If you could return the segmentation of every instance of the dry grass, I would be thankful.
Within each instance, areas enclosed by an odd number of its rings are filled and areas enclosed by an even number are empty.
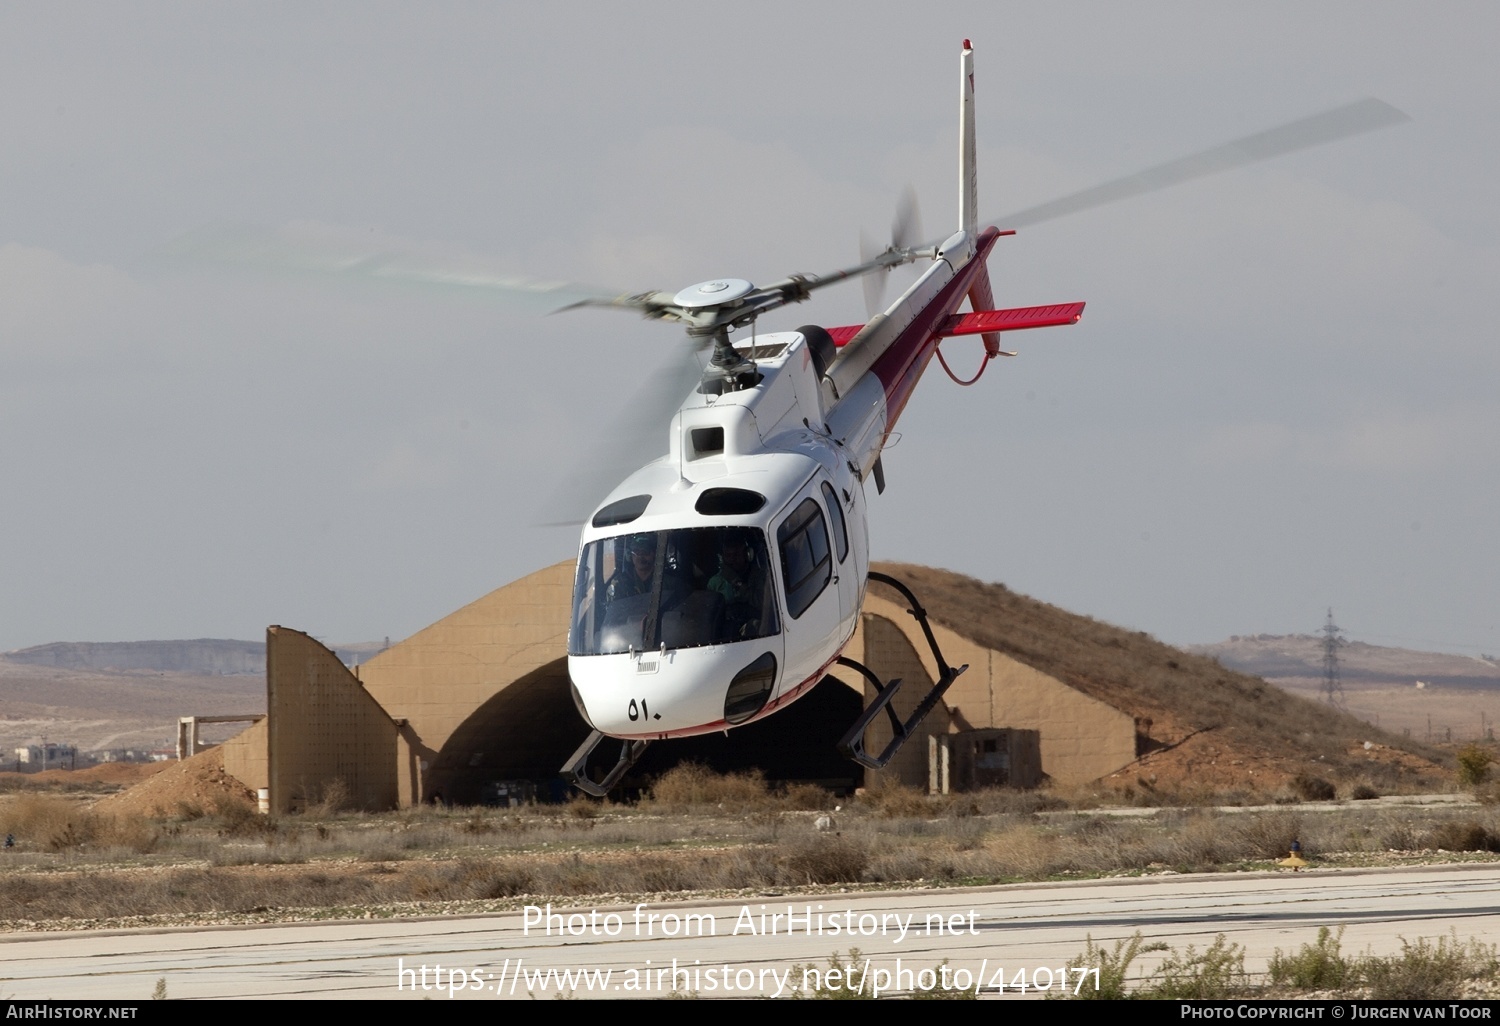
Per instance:
[[[124,916],[234,914],[273,919],[294,908],[389,908],[475,901],[507,903],[604,895],[627,896],[895,884],[972,884],[1130,873],[1267,867],[1286,855],[1295,839],[1311,862],[1473,857],[1432,853],[1500,851],[1500,807],[1390,807],[1366,803],[1314,814],[1291,808],[1232,813],[1203,809],[1166,809],[1131,818],[1057,807],[1064,801],[1048,793],[990,792],[938,797],[892,786],[849,800],[818,829],[819,811],[841,801],[811,788],[777,792],[756,775],[720,777],[697,767],[682,767],[663,778],[652,797],[633,807],[589,800],[520,809],[423,807],[382,815],[320,809],[300,816],[264,817],[236,794],[156,820],[110,815],[63,796],[24,794],[0,797],[0,830],[17,835],[0,888],[0,919],[13,925]]]
[[[80,801],[47,794],[22,793],[0,807],[0,833],[30,839],[37,847],[52,853],[71,852],[88,848],[107,854],[119,851],[141,854],[152,852],[161,840],[161,831],[157,824],[146,820],[94,814]]]
[[[699,764],[687,763],[673,768],[657,779],[650,792],[650,800],[653,806],[661,811],[676,811],[708,806],[745,810],[768,806],[773,799],[762,773],[758,770],[745,773],[719,774]]]

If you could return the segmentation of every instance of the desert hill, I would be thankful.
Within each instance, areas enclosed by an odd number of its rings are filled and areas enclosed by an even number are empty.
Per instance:
[[[152,671],[201,675],[224,674],[263,675],[265,664],[265,642],[221,639],[119,642],[56,642],[3,653],[0,657],[15,663],[75,670],[112,671]],[[347,663],[360,661],[388,646],[388,641],[335,646],[335,653]]]
[[[1344,681],[1362,684],[1385,684],[1412,685],[1420,679],[1425,685],[1500,691],[1500,665],[1490,659],[1451,654],[1418,651],[1351,641],[1338,647],[1339,674]],[[1316,635],[1261,635],[1239,636],[1211,645],[1193,646],[1193,651],[1215,658],[1223,665],[1270,680],[1323,678],[1324,639]]]
[[[1494,659],[1419,651],[1351,642],[1338,649],[1339,675],[1347,709],[1363,720],[1412,737],[1439,742],[1491,739],[1500,710],[1500,667]],[[1234,637],[1213,645],[1197,646],[1193,649],[1240,671],[1260,676],[1293,693],[1319,701],[1324,691],[1323,639],[1313,635],[1259,635]]]
[[[0,766],[16,747],[46,739],[74,745],[81,751],[115,748],[170,748],[175,744],[176,718],[186,715],[240,715],[265,712],[265,642],[219,639],[128,642],[56,642],[0,654]],[[385,641],[338,645],[335,652],[347,662],[360,662],[389,645]],[[220,741],[243,728],[240,724],[205,726],[202,738],[209,742]]]
[[[36,743],[44,736],[50,741],[75,745],[80,750],[172,747],[179,715],[237,715],[264,712],[265,687],[263,674],[208,675],[150,670],[86,670],[33,665],[0,657],[0,766],[15,747]],[[204,740],[218,740],[241,729],[233,724],[207,730]]]
[[[1140,760],[1108,782],[1115,788],[1167,792],[1193,788],[1234,789],[1263,794],[1282,788],[1299,775],[1320,777],[1349,787],[1364,782],[1380,790],[1434,785],[1444,777],[1438,752],[1406,738],[1392,736],[1355,717],[1285,691],[1260,678],[1230,669],[1210,657],[1170,647],[1142,633],[1124,630],[1012,592],[1002,584],[988,584],[949,571],[904,564],[880,564],[875,567],[908,583],[933,618],[959,633],[1025,663],[1150,724]],[[900,604],[901,598],[885,589],[883,594]]]

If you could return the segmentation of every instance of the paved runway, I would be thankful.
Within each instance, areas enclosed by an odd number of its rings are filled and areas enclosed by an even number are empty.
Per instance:
[[[11,999],[146,999],[161,978],[172,997],[519,998],[571,991],[577,996],[658,997],[675,990],[707,997],[783,994],[805,983],[801,966],[827,970],[830,955],[859,949],[854,979],[889,991],[928,987],[939,979],[995,996],[995,983],[1054,989],[1078,985],[1075,959],[1089,936],[1105,947],[1140,930],[1147,939],[1205,948],[1220,932],[1247,949],[1247,969],[1263,972],[1271,952],[1314,940],[1319,926],[1346,926],[1345,952],[1397,953],[1401,940],[1448,935],[1500,942],[1500,868],[1446,866],[1289,874],[1222,874],[926,891],[623,906],[555,905],[550,909],[475,917],[92,933],[0,935],[0,990]],[[841,975],[825,984],[850,986]]]

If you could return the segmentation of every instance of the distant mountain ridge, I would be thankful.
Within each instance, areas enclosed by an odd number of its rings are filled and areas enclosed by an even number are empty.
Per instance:
[[[1410,685],[1419,680],[1426,683],[1461,688],[1500,689],[1500,664],[1484,658],[1373,645],[1362,642],[1348,642],[1337,649],[1340,678],[1346,683]],[[1316,635],[1260,635],[1235,636],[1225,641],[1209,645],[1191,646],[1190,651],[1212,657],[1228,668],[1272,680],[1321,679],[1323,675],[1324,639]]]
[[[185,640],[122,642],[57,642],[4,653],[4,658],[13,662],[66,669],[89,670],[161,671],[200,674],[263,674],[265,666],[265,642],[218,639]]]
[[[265,669],[265,642],[222,639],[178,640],[123,642],[56,642],[3,653],[0,657],[14,663],[74,670],[172,672],[204,675],[239,674],[262,675]],[[386,647],[388,643],[377,642],[337,646],[337,654],[346,662],[362,660]]]

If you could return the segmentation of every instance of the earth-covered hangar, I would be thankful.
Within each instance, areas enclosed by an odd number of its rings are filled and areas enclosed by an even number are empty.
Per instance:
[[[276,625],[267,629],[267,717],[225,745],[225,769],[252,789],[268,788],[272,809],[289,812],[317,799],[336,780],[355,804],[370,809],[404,807],[433,800],[475,805],[499,781],[534,781],[544,794],[556,787],[559,768],[588,732],[570,698],[566,656],[573,569],[571,562],[548,567],[487,594],[352,669],[306,633]],[[923,787],[1032,782],[1042,774],[1063,785],[1100,778],[1136,758],[1136,718],[1007,655],[932,623],[947,661],[968,666],[912,739],[884,771],[866,771],[837,755],[835,744],[869,698],[870,687],[853,674],[832,675],[789,709],[728,734],[654,744],[637,768],[645,775],[686,759],[722,769],[760,768],[771,780],[815,780],[837,787],[873,783],[876,776]],[[894,703],[914,702],[938,672],[917,622],[899,605],[871,591],[847,653],[885,679],[901,677],[910,684]],[[878,718],[866,739],[871,751],[883,747],[890,729]]]

